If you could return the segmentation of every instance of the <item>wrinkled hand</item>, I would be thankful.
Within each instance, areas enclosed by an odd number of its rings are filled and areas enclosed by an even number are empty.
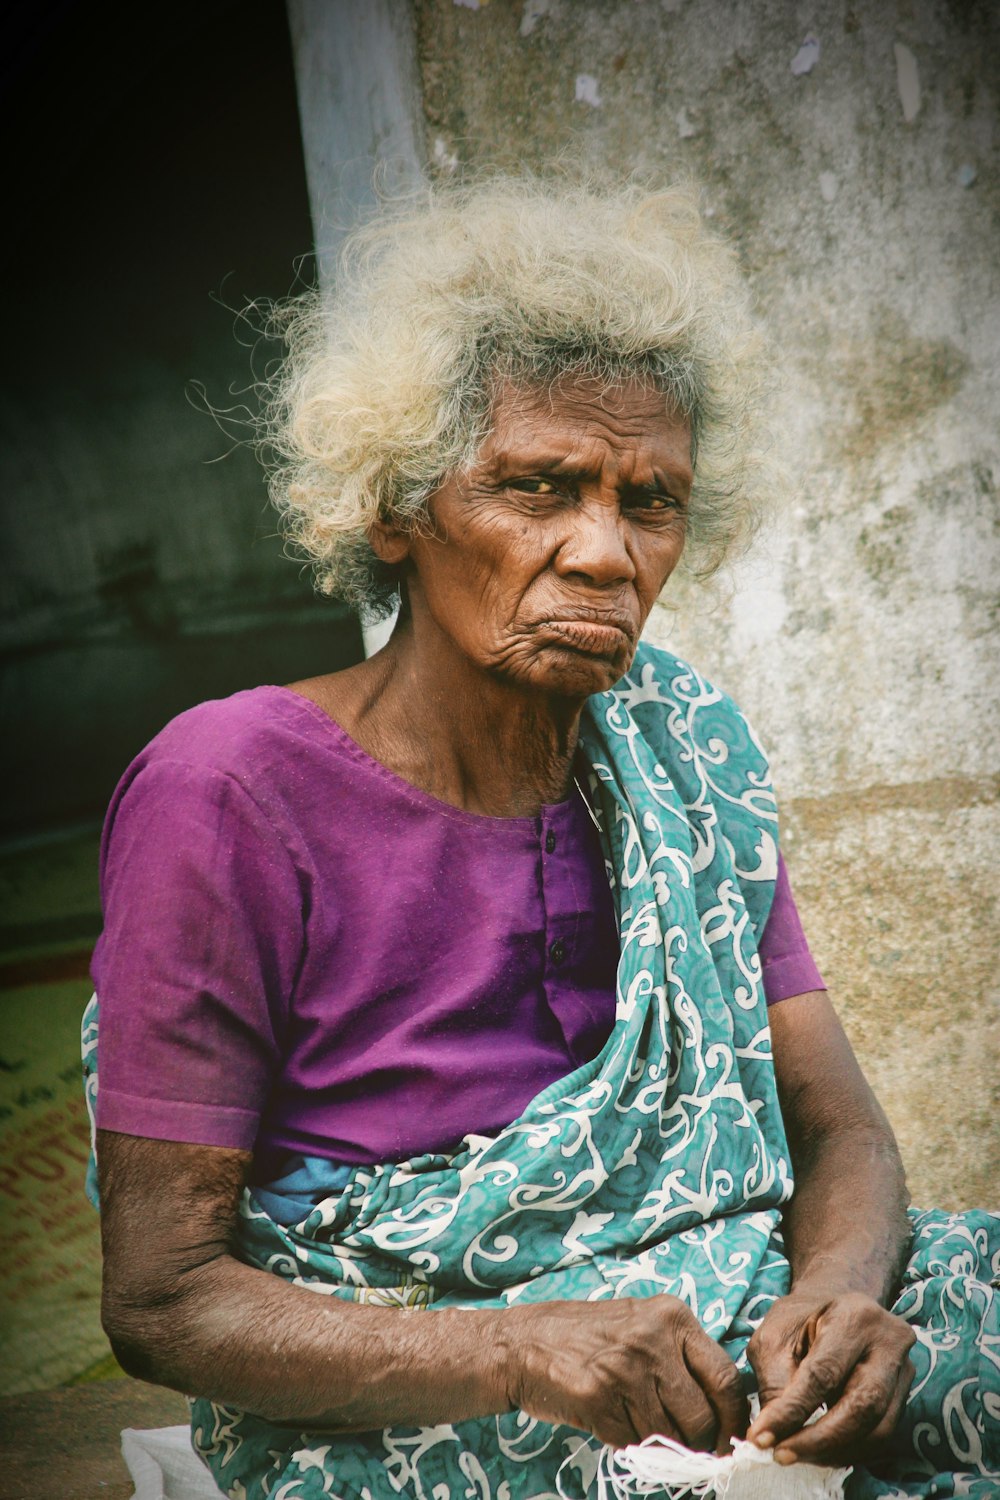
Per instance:
[[[749,1407],[734,1363],[704,1331],[686,1303],[666,1294],[648,1298],[628,1298],[616,1301],[540,1303],[505,1312],[507,1389],[511,1404],[540,1419],[579,1428],[614,1446],[626,1446],[658,1432],[696,1449],[730,1452],[730,1438],[746,1431]]]
[[[775,1459],[784,1462],[804,1461],[833,1465],[877,1456],[889,1442],[903,1410],[915,1370],[907,1354],[916,1339],[910,1326],[861,1292],[827,1295],[803,1290],[792,1292],[773,1305],[749,1342],[748,1354],[760,1383],[761,1411],[747,1435],[761,1447],[775,1446]],[[821,1403],[829,1410],[807,1429],[804,1424]]]

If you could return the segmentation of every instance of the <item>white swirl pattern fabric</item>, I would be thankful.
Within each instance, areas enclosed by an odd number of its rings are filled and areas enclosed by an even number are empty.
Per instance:
[[[249,1191],[241,1207],[239,1253],[247,1262],[323,1294],[414,1308],[479,1307],[555,1299],[589,1300],[668,1293],[683,1298],[753,1383],[744,1348],[755,1325],[790,1282],[780,1236],[780,1209],[794,1188],[777,1097],[757,943],[770,909],[777,867],[777,816],[765,756],[740,710],[685,662],[643,644],[628,675],[586,706],[580,741],[589,769],[588,787],[616,900],[621,941],[615,1027],[600,1056],[541,1093],[496,1138],[467,1137],[457,1152],[356,1169],[345,1187],[289,1229],[274,1223]],[[200,1399],[193,1404],[194,1444],[232,1500],[385,1500],[402,1495],[422,1499],[541,1500],[561,1493],[595,1495],[601,1444],[574,1430],[539,1422],[515,1410],[489,1419],[344,1436],[292,1434],[245,1413]],[[897,1310],[916,1324],[918,1371],[891,1480],[857,1468],[848,1483],[847,1497],[1000,1495],[1000,1346],[997,1293],[988,1283],[1000,1273],[1000,1215],[916,1215],[913,1257]]]

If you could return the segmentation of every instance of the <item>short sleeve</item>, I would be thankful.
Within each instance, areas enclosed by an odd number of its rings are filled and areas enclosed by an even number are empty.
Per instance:
[[[153,759],[119,787],[105,823],[101,875],[104,930],[95,953],[93,974],[100,1004],[97,1123],[102,1129],[170,1140],[251,1150],[272,1081],[280,1066],[284,1030],[303,943],[303,905],[298,874],[288,850],[248,791],[232,776],[212,768]]]
[[[810,951],[794,899],[786,866],[779,853],[777,877],[772,905],[759,946],[763,983],[767,1006],[772,1005],[792,996],[825,989],[825,984]]]

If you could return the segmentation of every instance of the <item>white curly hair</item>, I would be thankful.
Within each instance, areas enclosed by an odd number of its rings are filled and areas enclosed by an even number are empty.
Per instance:
[[[271,473],[271,490],[291,552],[313,564],[319,589],[346,600],[371,621],[393,608],[400,573],[375,558],[368,530],[378,518],[411,527],[428,526],[428,501],[447,475],[473,460],[489,427],[492,402],[501,381],[545,389],[568,374],[584,374],[610,384],[639,377],[660,389],[669,408],[689,418],[696,475],[689,517],[688,562],[710,574],[749,533],[774,472],[762,419],[769,361],[734,254],[702,221],[695,192],[686,186],[657,191],[633,182],[607,189],[585,183],[493,175],[456,186],[427,187],[418,199],[386,207],[347,238],[333,290],[309,292],[279,308],[276,322],[288,352],[267,388],[263,431]]]

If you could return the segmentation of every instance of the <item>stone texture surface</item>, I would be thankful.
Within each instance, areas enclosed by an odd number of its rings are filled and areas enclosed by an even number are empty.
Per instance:
[[[429,158],[445,173],[452,162],[542,166],[562,152],[598,167],[696,178],[714,224],[733,238],[784,360],[783,440],[794,482],[750,557],[709,588],[678,580],[650,624],[652,638],[674,646],[745,705],[770,748],[784,812],[784,843],[807,929],[856,1047],[900,1136],[915,1200],[960,1207],[1000,1198],[998,1007],[998,598],[1000,327],[996,69],[1000,11],[960,0],[833,0],[821,6],[774,0],[499,0],[484,4],[416,0]]]

